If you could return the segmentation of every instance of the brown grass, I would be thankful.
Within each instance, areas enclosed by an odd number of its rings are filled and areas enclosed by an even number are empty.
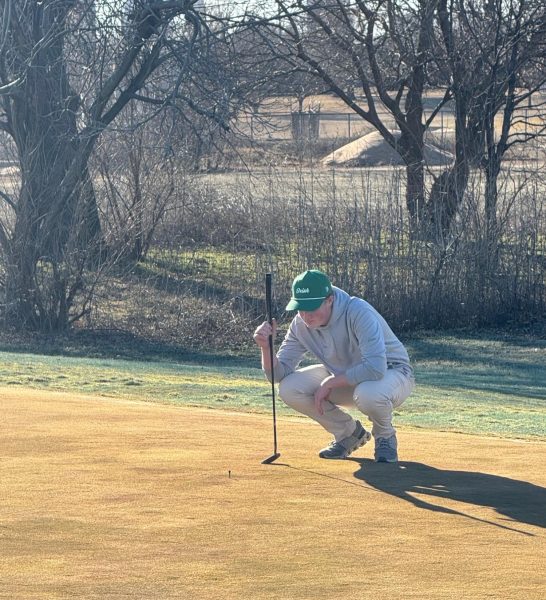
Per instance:
[[[271,420],[260,416],[13,389],[2,391],[3,432],[0,441],[1,522],[0,597],[14,599],[53,598],[316,599],[345,598],[349,599],[542,598],[545,581],[542,561],[546,551],[545,475],[546,444],[407,430],[400,431],[402,461],[398,466],[373,464],[368,446],[352,460],[331,463],[316,458],[316,450],[327,440],[318,427],[304,419],[282,418],[279,423],[281,459],[268,467],[259,462],[271,452]]]

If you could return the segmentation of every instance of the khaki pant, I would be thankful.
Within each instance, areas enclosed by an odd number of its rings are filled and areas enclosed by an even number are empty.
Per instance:
[[[401,364],[389,369],[381,380],[363,382],[355,386],[348,386],[332,390],[328,401],[324,402],[324,414],[320,415],[314,407],[314,393],[324,379],[331,374],[323,365],[313,365],[298,370],[283,378],[279,385],[279,395],[286,404],[295,410],[310,417],[316,421],[339,441],[349,436],[354,432],[355,420],[339,406],[356,407],[372,421],[372,433],[375,438],[388,438],[396,432],[392,424],[392,414],[394,409],[402,404],[413,391],[415,383],[411,369]]]

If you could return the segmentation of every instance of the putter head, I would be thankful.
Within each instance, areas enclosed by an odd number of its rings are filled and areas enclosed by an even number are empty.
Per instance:
[[[261,461],[261,464],[269,464],[275,461],[276,459],[280,457],[280,453],[275,453],[273,454]]]

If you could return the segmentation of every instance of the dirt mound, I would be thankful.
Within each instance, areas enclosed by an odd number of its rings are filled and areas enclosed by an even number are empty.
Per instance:
[[[368,166],[403,166],[404,162],[401,157],[383,138],[379,132],[372,132],[334,151],[322,159],[322,165],[327,166],[345,166],[349,167]],[[427,165],[447,165],[453,161],[453,154],[439,147],[432,141],[425,143],[425,160]],[[391,131],[392,135],[396,138],[400,136],[399,132]]]

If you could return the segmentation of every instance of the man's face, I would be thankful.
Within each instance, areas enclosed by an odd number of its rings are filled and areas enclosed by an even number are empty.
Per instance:
[[[298,311],[298,313],[305,323],[308,328],[317,328],[326,325],[329,321],[332,313],[333,299],[333,295],[325,299],[319,308],[313,311]]]

